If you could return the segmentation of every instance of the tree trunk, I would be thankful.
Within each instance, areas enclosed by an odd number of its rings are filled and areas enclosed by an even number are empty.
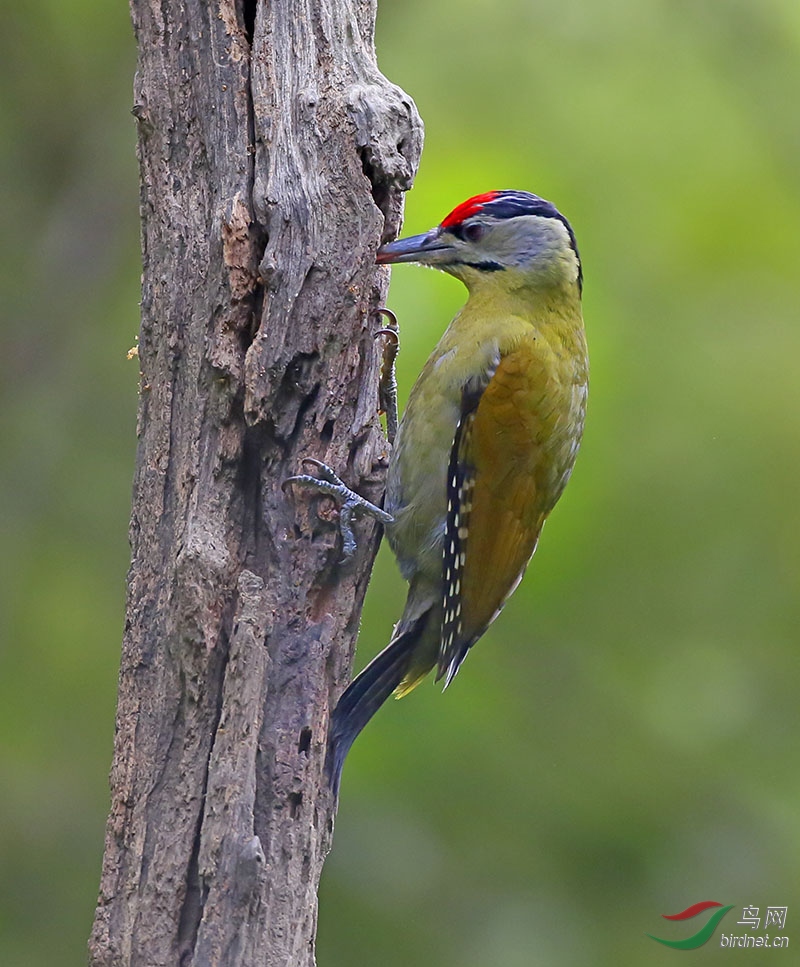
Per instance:
[[[352,564],[343,569],[334,512],[326,498],[292,500],[280,487],[308,455],[323,459],[374,500],[380,496],[387,449],[377,418],[378,349],[372,312],[385,296],[387,273],[374,267],[374,249],[400,227],[401,194],[412,182],[421,146],[421,124],[412,101],[379,74],[374,56],[374,0],[276,0],[267,4],[241,0],[131,0],[139,53],[134,112],[139,125],[143,263],[139,440],[131,525],[132,560],[120,678],[111,806],[90,956],[94,965],[313,965],[317,885],[332,833],[335,804],[322,776],[328,714],[349,672],[362,601],[379,536],[369,521],[359,525],[359,550]]]

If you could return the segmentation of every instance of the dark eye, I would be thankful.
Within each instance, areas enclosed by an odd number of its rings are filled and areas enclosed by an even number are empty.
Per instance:
[[[462,231],[464,239],[470,242],[477,242],[485,235],[485,226],[479,223],[475,222],[464,225]]]

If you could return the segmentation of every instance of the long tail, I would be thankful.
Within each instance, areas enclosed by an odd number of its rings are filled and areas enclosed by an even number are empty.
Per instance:
[[[400,684],[409,670],[414,649],[424,629],[429,613],[424,613],[394,636],[389,645],[370,662],[351,683],[342,695],[331,717],[326,764],[325,768],[333,793],[338,795],[344,761],[355,739],[378,709]]]

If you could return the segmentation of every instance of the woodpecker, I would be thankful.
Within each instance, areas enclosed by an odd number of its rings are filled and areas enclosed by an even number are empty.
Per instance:
[[[545,522],[569,480],[582,437],[588,389],[588,358],[581,307],[582,271],[575,236],[567,219],[549,202],[527,191],[503,190],[477,195],[460,204],[432,231],[382,245],[375,258],[379,265],[412,262],[444,271],[464,282],[470,296],[431,354],[411,392],[393,444],[383,510],[370,504],[346,487],[330,469],[314,460],[320,479],[306,475],[290,479],[317,485],[342,501],[342,520],[367,512],[380,520],[409,588],[406,606],[387,647],[354,679],[337,704],[331,719],[327,767],[334,791],[338,791],[343,762],[355,738],[391,692],[402,698],[433,669],[448,687],[468,653],[498,615],[523,576]]]

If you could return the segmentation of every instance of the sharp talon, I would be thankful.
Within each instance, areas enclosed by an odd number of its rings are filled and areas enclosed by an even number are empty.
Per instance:
[[[398,330],[399,328],[397,317],[394,312],[386,307],[379,307],[374,310],[375,314],[379,316],[383,315],[389,320],[389,324],[392,329]]]
[[[288,484],[295,483],[313,486],[322,483],[326,483],[328,482],[309,474],[298,474],[285,479],[282,483],[282,487],[284,487]]]
[[[340,487],[345,487],[344,483],[333,471],[328,465],[314,458],[305,457],[301,462],[309,464],[315,468],[318,475],[316,479],[322,480]]]
[[[297,474],[284,479],[281,484],[281,487],[284,492],[287,490],[287,485],[294,484],[299,484],[305,486],[312,486],[327,482],[318,477],[307,474]]]
[[[391,337],[391,341],[397,346],[399,346],[399,334],[396,329],[388,328],[381,328],[374,334],[376,338],[379,336],[387,336]]]
[[[389,323],[389,327],[382,327],[375,333],[375,337],[381,336],[386,337],[382,350],[378,395],[379,405],[379,412],[386,414],[386,430],[389,443],[394,443],[399,423],[397,400],[397,387],[395,373],[395,362],[400,348],[399,329],[396,315],[393,311],[385,307],[375,309],[376,316],[385,316]]]

